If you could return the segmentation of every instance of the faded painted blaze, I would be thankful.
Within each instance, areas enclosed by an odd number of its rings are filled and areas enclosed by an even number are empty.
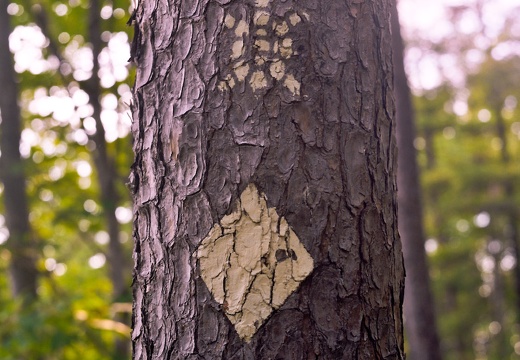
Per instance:
[[[266,8],[270,0],[257,0],[256,5],[256,11],[253,17],[253,22],[251,26],[242,19],[238,21],[232,15],[227,14],[224,20],[224,25],[229,31],[233,31],[235,40],[232,45],[230,55],[232,71],[227,74],[219,86],[220,90],[232,89],[239,83],[246,81],[246,77],[250,77],[248,83],[254,92],[268,88],[273,79],[280,82],[294,97],[299,97],[301,84],[292,74],[286,72],[286,62],[292,57],[299,54],[293,48],[293,40],[287,36],[290,29],[298,25],[303,19],[295,12],[291,12],[288,18],[290,22],[272,17]],[[245,49],[244,36],[249,36],[251,31],[255,39],[254,44],[255,52],[254,65],[250,66],[244,59]],[[277,35],[273,37],[268,35],[271,30]],[[302,15],[308,17],[306,13]]]
[[[274,208],[268,208],[265,196],[259,193],[255,185],[249,184],[237,201],[235,211],[223,217],[219,224],[215,224],[196,252],[200,262],[201,275],[217,303],[218,302],[242,339],[249,341],[272,312],[280,307],[288,297],[311,272],[313,268],[313,260],[285,219],[279,216]]]

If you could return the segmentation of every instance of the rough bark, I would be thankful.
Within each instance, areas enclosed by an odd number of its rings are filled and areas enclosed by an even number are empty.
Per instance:
[[[392,30],[394,57],[394,75],[396,106],[398,158],[398,167],[397,176],[399,209],[398,214],[399,232],[402,240],[406,275],[404,310],[406,334],[410,347],[409,360],[429,360],[442,359],[436,325],[434,302],[430,287],[430,281],[424,243],[421,194],[419,180],[419,174],[414,143],[416,134],[413,110],[410,93],[404,68],[403,55],[404,48],[401,36],[397,9],[394,5],[392,15]]]
[[[137,66],[133,126],[135,161],[130,180],[133,191],[135,220],[133,342],[135,359],[403,359],[401,312],[404,278],[401,248],[396,225],[394,114],[389,1],[219,1],[180,1],[140,2],[137,10],[133,58]],[[262,306],[273,311],[243,333],[234,327]],[[295,267],[284,288],[297,287],[280,297],[276,291],[277,277],[287,263]],[[242,294],[237,289],[240,281],[229,280],[238,273],[254,279]],[[287,249],[263,247],[268,236],[288,242]],[[229,268],[242,251],[250,261],[233,274]],[[214,238],[232,243],[230,256],[220,252]],[[264,297],[257,307],[246,307],[253,296]],[[256,287],[261,275],[272,288]],[[223,287],[217,296],[215,286],[207,285],[208,278]],[[261,242],[264,255],[255,259],[254,253]],[[209,274],[221,264],[227,270],[217,275]],[[295,269],[304,262],[308,267],[296,276]],[[274,275],[263,273],[270,265],[276,268]],[[216,281],[222,275],[226,277],[223,284]],[[241,238],[245,232],[246,252]],[[223,259],[210,260],[215,253]],[[243,294],[237,303],[233,295]],[[298,238],[302,245],[291,243]]]
[[[26,193],[24,165],[20,156],[19,147],[21,135],[21,117],[17,99],[18,91],[12,57],[9,48],[10,20],[7,12],[8,0],[0,0],[0,81],[2,88],[0,95],[1,124],[0,131],[0,178],[4,186],[3,196],[5,207],[5,222],[10,234],[9,240],[6,244],[11,253],[11,260],[9,268],[12,284],[12,291],[14,296],[23,296],[29,299],[36,297],[38,271],[36,267],[37,251],[34,235],[31,231],[28,216],[28,202]]]

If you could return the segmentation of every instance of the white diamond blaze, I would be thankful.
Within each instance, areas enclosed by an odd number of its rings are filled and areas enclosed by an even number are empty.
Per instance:
[[[284,217],[279,217],[275,209],[267,207],[265,195],[259,193],[255,185],[249,184],[237,201],[236,210],[230,214],[223,217],[220,223],[214,225],[199,247],[197,253],[200,264],[201,276],[214,298],[218,302],[242,339],[249,342],[260,327],[273,311],[279,308],[313,270],[314,263],[312,258],[288,224]]]

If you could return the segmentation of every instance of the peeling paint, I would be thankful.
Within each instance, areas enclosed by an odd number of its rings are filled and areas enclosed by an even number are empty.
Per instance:
[[[244,81],[249,72],[249,64],[245,64],[245,65],[240,66],[235,69],[235,74],[237,78],[240,82]]]
[[[296,80],[292,74],[288,74],[284,82],[284,86],[288,89],[290,90],[293,95],[298,96],[300,95],[300,83]]]
[[[265,63],[265,59],[263,57],[259,56],[255,56],[255,64],[260,66],[264,64]]]
[[[231,47],[231,58],[234,62],[232,66],[234,73],[233,79],[239,82],[243,82],[249,77],[248,85],[255,91],[262,89],[273,83],[270,79],[277,80],[295,96],[300,96],[300,84],[293,75],[286,71],[286,61],[296,54],[293,48],[293,39],[286,36],[291,28],[299,24],[302,20],[301,15],[305,17],[305,13],[299,14],[291,11],[287,21],[283,20],[277,21],[271,17],[268,11],[264,10],[269,4],[270,0],[256,0],[255,5],[258,10],[253,14],[253,22],[256,27],[251,28],[244,20],[237,21],[230,15],[226,15],[225,20],[226,26],[234,31],[236,37]],[[253,45],[257,52],[251,65],[244,65],[246,61],[243,57],[246,50],[243,35],[247,35],[251,30],[256,36]],[[278,39],[267,39],[269,27],[277,34]],[[230,78],[226,82],[230,89],[236,84]],[[226,87],[222,84],[218,86],[223,91]],[[265,67],[269,62],[269,72]]]
[[[267,7],[270,1],[271,0],[256,0],[255,5],[257,7]]]
[[[268,208],[265,195],[259,193],[255,185],[249,184],[236,202],[236,211],[223,217],[219,224],[215,224],[199,247],[197,253],[202,278],[218,303],[222,305],[223,310],[242,339],[249,342],[260,327],[273,311],[279,308],[289,296],[311,272],[315,263],[284,218],[280,218],[274,208]]]
[[[242,36],[243,34],[248,35],[249,33],[249,27],[247,23],[243,20],[240,20],[235,30],[236,37],[237,36]]]
[[[283,77],[285,73],[285,65],[282,61],[278,60],[275,60],[270,66],[270,72],[271,76],[277,80],[281,80]]]
[[[237,59],[241,56],[242,56],[244,49],[244,44],[242,39],[238,39],[240,40],[235,41],[232,46],[232,51],[231,58],[233,59]]]
[[[284,43],[288,44],[292,44],[292,40],[291,42],[286,42],[286,40],[291,40],[289,39],[284,39],[281,45],[279,50],[281,55],[285,58],[288,58],[292,56],[293,52],[292,46],[291,45],[287,46],[284,46]]]
[[[253,18],[254,22],[254,24],[260,26],[264,26],[268,24],[270,16],[269,13],[268,13],[264,11],[259,11],[255,13]]]
[[[286,34],[289,30],[289,27],[286,21],[282,21],[284,22],[280,23],[281,24],[273,23],[273,28],[277,34],[277,35],[282,36]]]
[[[252,75],[250,80],[250,84],[253,90],[254,91],[267,87],[267,80],[263,71],[255,71]]]
[[[218,86],[219,89],[223,91],[227,90],[234,87],[235,86],[235,82],[234,78],[230,75],[228,75],[225,80],[226,81],[221,81]]]
[[[234,78],[230,75],[226,76],[227,82],[230,88],[233,88],[235,86],[235,82]]]
[[[291,57],[293,53],[292,44],[292,39],[288,38],[286,38],[282,40],[280,48],[280,54],[283,56],[281,57],[287,58]]]
[[[218,87],[219,90],[224,91],[228,89],[228,84],[224,81],[220,81]]]
[[[255,42],[255,46],[259,49],[257,50],[267,52],[270,50],[270,45],[268,41],[264,40],[257,39]]]
[[[301,17],[296,13],[292,13],[294,14],[290,15],[289,20],[292,26],[294,26],[301,22]]]
[[[226,27],[230,29],[235,25],[235,18],[232,16],[228,14],[227,14],[224,21]]]

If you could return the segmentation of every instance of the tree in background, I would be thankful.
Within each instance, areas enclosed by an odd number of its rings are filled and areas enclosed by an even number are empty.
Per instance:
[[[0,93],[0,180],[3,184],[5,224],[10,239],[8,246],[11,256],[9,268],[11,279],[12,293],[14,297],[23,297],[34,300],[37,294],[37,280],[38,274],[36,263],[38,256],[38,249],[34,234],[29,223],[29,214],[26,190],[26,171],[24,162],[21,158],[19,149],[22,126],[20,112],[18,105],[18,88],[11,55],[9,48],[10,20],[7,12],[8,0],[1,0],[0,5],[0,70],[0,79],[3,89]]]
[[[484,358],[493,359],[516,358],[520,350],[516,305],[514,268],[517,262],[513,240],[514,228],[510,226],[510,212],[518,208],[519,196],[518,191],[506,192],[507,184],[518,182],[518,155],[517,107],[518,89],[507,85],[514,80],[519,59],[513,50],[518,42],[518,33],[514,25],[519,9],[509,11],[503,22],[490,22],[490,16],[497,2],[479,1],[472,4],[450,8],[447,15],[452,20],[449,25],[453,31],[447,32],[437,31],[428,38],[416,32],[409,39],[409,70],[424,67],[426,62],[437,65],[428,74],[438,72],[440,81],[434,88],[426,89],[418,87],[415,79],[416,104],[418,123],[418,135],[414,141],[422,167],[427,241],[426,248],[430,255],[431,271],[439,316],[438,320],[444,359],[467,359]],[[504,162],[504,146],[511,157],[509,165]]]
[[[483,120],[491,119],[495,129],[489,128],[490,132],[494,135],[495,146],[500,153],[499,158],[503,168],[502,172],[503,176],[497,178],[492,183],[501,194],[496,204],[491,204],[488,211],[503,218],[502,227],[495,236],[501,238],[506,245],[503,247],[511,247],[515,258],[520,258],[520,237],[518,225],[519,205],[515,200],[517,177],[516,164],[512,164],[515,152],[510,152],[517,148],[514,137],[515,129],[519,127],[510,123],[514,118],[513,113],[517,106],[517,97],[519,96],[518,85],[520,81],[520,60],[518,56],[509,56],[499,62],[489,58],[482,66],[483,71],[470,77],[469,84],[473,90],[468,101],[472,107],[484,106],[477,114]],[[520,325],[520,267],[518,262],[514,268],[514,287],[516,294],[516,308],[517,318],[516,323]]]
[[[21,306],[4,292],[5,281],[0,281],[0,315],[2,326],[0,333],[0,358],[5,359],[18,358],[103,359],[128,358],[129,347],[128,305],[129,299],[129,245],[121,243],[129,239],[130,205],[126,195],[124,180],[129,169],[130,153],[129,126],[123,125],[130,118],[124,112],[126,105],[116,99],[129,95],[129,86],[125,84],[128,72],[125,66],[129,55],[125,24],[129,13],[124,9],[128,4],[117,1],[107,4],[73,1],[68,3],[23,1],[18,3],[5,3],[2,16],[12,15],[14,31],[3,31],[5,50],[2,55],[9,55],[7,35],[16,60],[14,65],[19,77],[19,91],[2,93],[20,101],[10,100],[10,105],[21,105],[21,138],[14,133],[0,145],[10,144],[11,154],[15,148],[24,159],[27,181],[16,181],[14,190],[5,183],[0,192],[6,201],[14,194],[19,208],[23,203],[22,192],[28,196],[28,219],[34,229],[34,236],[42,241],[30,255],[40,255],[41,260],[33,264],[42,277],[38,289],[39,298],[31,307]],[[4,269],[7,261],[20,253],[12,250],[15,237],[11,231],[10,240],[0,239],[0,269]],[[104,277],[105,258],[111,271]],[[2,162],[10,153],[2,148]],[[9,226],[7,204],[3,209]],[[109,344],[118,339],[116,349]],[[99,182],[91,180],[96,174]],[[0,224],[2,234],[7,230]]]
[[[137,67],[133,127],[135,159],[132,175],[135,220],[133,341],[135,359],[250,359],[299,358],[348,359],[403,359],[401,309],[404,274],[400,243],[396,227],[394,114],[390,26],[390,1],[367,2],[258,0],[243,2],[204,1],[157,3],[142,1],[137,10],[134,60]]]
[[[108,45],[108,41],[102,39],[103,27],[102,23],[101,4],[98,0],[88,0],[86,13],[87,25],[86,37],[88,45],[92,52],[92,67],[90,76],[77,82],[79,89],[87,95],[89,104],[92,110],[91,116],[83,119],[81,126],[85,129],[85,121],[93,121],[87,128],[87,134],[91,144],[90,150],[95,168],[99,187],[99,197],[106,226],[109,237],[108,248],[108,264],[110,268],[110,276],[113,286],[113,296],[116,301],[128,296],[128,277],[129,267],[120,243],[120,226],[116,217],[116,210],[121,197],[117,188],[116,183],[121,181],[121,176],[117,172],[114,157],[107,145],[105,125],[102,120],[102,114],[103,108],[101,103],[103,91],[100,74],[100,58],[102,51]],[[32,17],[49,42],[50,55],[58,59],[60,69],[71,68],[70,60],[64,56],[64,50],[56,40],[57,36],[53,32],[49,22],[48,9],[44,6],[31,7]],[[68,85],[76,79],[61,72],[62,86]],[[105,37],[109,36],[105,32]]]
[[[401,36],[397,8],[394,5],[391,18],[392,30],[392,39],[394,66],[394,77],[396,105],[398,160],[397,182],[398,186],[398,197],[399,231],[403,246],[404,261],[406,270],[404,309],[406,335],[410,348],[408,355],[409,360],[431,359],[432,360],[441,359],[441,351],[437,332],[434,301],[430,286],[430,280],[424,245],[421,193],[414,141],[416,136],[415,122],[410,93],[404,67],[403,54],[404,48]]]

